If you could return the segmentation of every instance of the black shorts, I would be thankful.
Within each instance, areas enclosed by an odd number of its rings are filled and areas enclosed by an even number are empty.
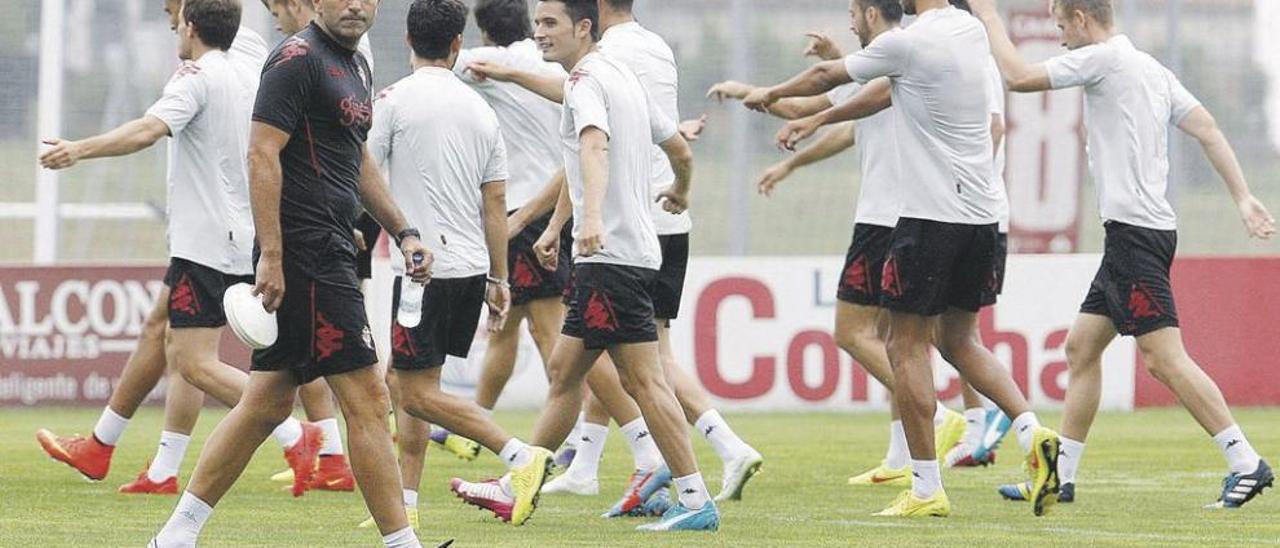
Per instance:
[[[251,371],[288,371],[294,374],[299,385],[319,378],[349,372],[373,365],[377,360],[372,334],[367,320],[363,295],[358,287],[318,283],[287,262],[284,267],[285,291],[283,301],[276,314],[279,333],[277,341],[273,346],[253,352]]]
[[[652,299],[656,318],[661,321],[667,321],[678,318],[687,270],[689,255],[689,233],[658,236],[662,254],[662,264],[657,276],[652,295]]]
[[[533,222],[509,242],[508,262],[512,301],[512,306],[520,306],[539,299],[561,297],[568,287],[573,251],[572,222],[567,223],[562,230],[560,239],[561,249],[557,271],[548,271],[541,266],[533,247],[547,227],[552,214],[549,213]]]
[[[1166,327],[1179,326],[1170,280],[1170,270],[1177,247],[1177,231],[1157,230],[1108,221],[1105,226],[1106,232],[1103,258],[1080,311],[1110,318],[1120,335],[1141,336]]]
[[[365,245],[363,251],[359,251],[359,246],[357,246],[356,266],[358,279],[367,280],[372,278],[372,255],[382,230],[380,226],[369,213],[365,212],[356,220],[356,229],[361,231]]]
[[[837,291],[837,299],[848,303],[867,306],[880,306],[880,283],[883,264],[892,240],[893,228],[876,225],[857,223],[854,228],[852,240],[848,250]]]
[[[612,345],[657,342],[657,330],[651,293],[659,271],[644,268],[596,263],[581,263],[574,266],[574,283],[562,333],[567,336],[581,339],[588,350],[604,349]]]
[[[466,359],[475,336],[484,302],[486,287],[486,275],[465,278],[445,279],[434,279],[426,285],[423,297],[421,322],[416,327],[406,328],[397,321],[396,315],[402,292],[403,277],[397,277],[393,288],[392,327],[392,364],[395,369],[416,370],[443,366],[447,354]]]
[[[996,263],[996,280],[994,290],[996,296],[1002,294],[1007,268],[1008,246],[1008,233],[998,233],[997,240]],[[994,296],[992,298],[994,303]]]
[[[227,288],[238,283],[253,283],[253,275],[237,275],[227,274],[210,267],[179,258],[172,258],[163,281],[170,290],[168,305],[169,326],[174,329],[189,328],[219,328],[226,325],[226,316],[223,307],[223,296]]]
[[[997,264],[998,224],[976,225],[949,223],[913,218],[901,218],[894,230],[892,240],[881,274],[881,305],[891,311],[931,316],[939,315],[951,307],[973,313],[995,303],[998,286]]]

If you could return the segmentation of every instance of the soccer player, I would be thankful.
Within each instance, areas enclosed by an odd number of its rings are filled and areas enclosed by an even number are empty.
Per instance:
[[[417,0],[410,6],[407,21],[414,73],[384,90],[375,102],[369,151],[379,166],[388,168],[392,195],[411,221],[423,227],[428,241],[437,242],[432,280],[421,295],[421,323],[411,328],[397,322],[392,325],[392,363],[398,379],[399,406],[413,417],[445,426],[449,430],[476,441],[498,454],[514,475],[536,471],[545,474],[547,453],[540,455],[497,425],[479,405],[441,391],[440,378],[446,355],[466,358],[477,328],[482,306],[488,303],[490,332],[501,328],[509,309],[506,202],[507,154],[495,111],[476,93],[451,72],[461,50],[468,8],[458,0]],[[405,504],[416,514],[417,487],[421,477],[422,460],[405,464],[412,452],[401,438]],[[541,487],[540,483],[513,482],[511,496],[518,500],[531,500]],[[397,277],[393,302],[405,300],[410,281]]]
[[[881,305],[890,311],[887,350],[895,375],[895,398],[900,409],[912,459],[913,486],[878,515],[893,516],[949,516],[951,505],[942,487],[931,422],[936,406],[929,347],[932,340],[972,385],[1012,417],[1019,443],[1027,453],[1036,516],[1057,499],[1057,475],[1051,464],[1057,456],[1057,434],[1041,425],[1008,374],[979,340],[976,312],[995,302],[998,283],[996,258],[999,193],[992,178],[992,150],[984,67],[990,54],[980,22],[943,0],[903,0],[904,13],[919,16],[908,29],[882,36],[867,48],[842,60],[821,63],[783,84],[753,92],[743,101],[750,109],[763,110],[780,98],[813,95],[851,81],[866,83],[882,77],[889,77],[895,134],[899,145],[899,176],[903,200],[881,276]],[[844,121],[842,106],[816,114],[814,127]],[[779,143],[792,148],[798,135],[790,125],[779,134]]]
[[[1169,276],[1176,249],[1176,214],[1166,198],[1168,165],[1168,125],[1174,125],[1200,142],[1209,161],[1223,179],[1251,237],[1268,238],[1275,234],[1275,221],[1265,206],[1252,195],[1233,150],[1211,115],[1168,69],[1116,31],[1110,0],[1054,0],[1053,12],[1068,52],[1038,64],[1025,63],[1010,40],[992,1],[976,0],[971,3],[988,30],[990,43],[1010,90],[1020,93],[1075,87],[1084,87],[1089,164],[1106,230],[1103,261],[1066,340],[1070,376],[1062,427],[1062,453],[1057,464],[1064,495],[1074,498],[1076,474],[1100,398],[1102,353],[1117,335],[1134,336],[1145,365],[1155,378],[1167,386],[1221,449],[1229,466],[1216,507],[1236,508],[1250,501],[1275,481],[1272,469],[1255,451],[1234,419],[1217,385],[1184,350]],[[1022,486],[1007,486],[1000,491],[1007,497],[1026,499]]]
[[[214,507],[230,489],[270,430],[291,411],[297,386],[323,376],[342,404],[351,446],[351,464],[363,496],[387,546],[420,547],[406,517],[389,429],[384,418],[389,405],[386,385],[372,365],[377,361],[356,276],[353,224],[361,203],[388,230],[409,262],[405,270],[418,282],[428,280],[431,256],[390,198],[364,144],[371,120],[371,73],[355,46],[372,24],[378,6],[375,0],[319,0],[316,20],[276,48],[266,63],[254,108],[249,153],[252,210],[257,237],[256,293],[262,296],[265,309],[276,313],[280,336],[273,346],[255,352],[246,394],[207,440],[190,483],[170,518],[152,541],[155,547],[193,546]]]
[[[265,42],[250,29],[239,28],[239,7],[225,2],[198,2],[188,9],[176,0],[164,3],[179,41],[179,56],[184,62],[166,86],[163,97],[142,117],[104,134],[79,141],[54,140],[40,160],[47,169],[64,169],[83,159],[125,155],[147,148],[166,135],[171,135],[168,173],[171,264],[156,305],[110,399],[91,436],[59,437],[42,428],[36,437],[46,452],[95,481],[106,477],[115,445],[138,407],[164,374],[166,359],[180,375],[171,375],[170,391],[166,399],[166,418],[155,458],[138,478],[120,488],[123,493],[177,494],[177,476],[206,391],[231,407],[239,399],[246,375],[235,368],[217,361],[217,343],[226,318],[222,310],[222,292],[230,285],[249,278],[252,228],[249,212],[246,166],[234,160],[244,157],[256,78],[266,54]],[[288,417],[273,433],[291,467],[304,471],[299,476],[308,478],[322,432],[318,427]],[[241,150],[215,162],[203,152],[210,149]],[[210,235],[228,234],[227,240],[210,241]]]

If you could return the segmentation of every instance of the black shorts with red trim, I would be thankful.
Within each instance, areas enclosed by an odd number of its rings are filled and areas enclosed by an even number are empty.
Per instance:
[[[569,284],[573,244],[572,222],[566,223],[561,232],[559,261],[558,268],[554,271],[549,271],[541,266],[533,247],[547,227],[552,214],[548,213],[530,224],[509,242],[508,265],[512,299],[512,306],[520,306],[536,300],[563,296]]]
[[[356,264],[358,280],[367,280],[372,278],[372,256],[382,230],[381,226],[373,218],[369,213],[365,212],[356,220],[356,227],[361,233],[365,249],[361,250],[357,247]]]
[[[1177,248],[1177,233],[1172,230],[1157,230],[1111,221],[1105,224],[1106,233],[1103,259],[1080,310],[1084,313],[1109,317],[1121,335],[1138,337],[1166,327],[1178,327],[1179,323],[1170,280],[1170,270]]]
[[[892,238],[894,228],[862,223],[857,223],[854,228],[852,240],[847,252],[846,258],[837,290],[837,299],[852,304],[880,307],[880,285],[882,269]]]
[[[396,317],[404,282],[404,277],[397,277],[393,288],[392,332],[392,366],[401,370],[418,370],[443,366],[447,355],[467,358],[478,327],[486,291],[486,275],[464,278],[432,279],[423,292],[420,324],[409,329],[399,323]]]
[[[651,294],[659,271],[644,268],[598,263],[579,263],[574,266],[574,283],[562,333],[567,336],[582,339],[585,348],[592,350],[605,349],[613,345],[657,342],[657,328]]]
[[[276,314],[279,335],[275,345],[253,352],[251,371],[288,371],[294,374],[298,384],[305,384],[318,378],[345,373],[374,365],[377,361],[372,334],[367,320],[363,293],[356,286],[319,283],[287,262],[284,266],[285,292],[282,303]]]
[[[667,321],[677,318],[679,314],[689,257],[689,233],[682,234],[660,235],[659,240],[662,256],[662,264],[655,281],[652,299],[656,318],[661,321]]]
[[[253,276],[227,274],[210,267],[176,257],[171,259],[170,264],[164,278],[165,285],[170,288],[168,304],[169,326],[174,329],[191,328],[219,328],[225,326],[227,321],[223,305],[223,296],[227,288],[239,283],[253,283]]]
[[[901,218],[894,230],[892,240],[881,274],[881,305],[891,311],[930,316],[939,315],[951,308],[977,313],[982,307],[995,304],[999,281],[997,272],[998,224],[977,225],[950,223],[914,218]]]

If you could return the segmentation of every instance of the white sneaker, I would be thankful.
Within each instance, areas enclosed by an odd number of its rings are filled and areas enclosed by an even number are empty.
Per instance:
[[[563,474],[545,483],[540,492],[543,494],[556,494],[560,493],[584,496],[596,496],[599,492],[599,486],[597,477],[583,480],[576,478],[569,474]]]
[[[715,498],[716,503],[728,500],[741,500],[742,491],[749,480],[760,471],[763,461],[763,456],[752,448],[749,453],[734,459],[725,466],[722,487],[720,492]]]

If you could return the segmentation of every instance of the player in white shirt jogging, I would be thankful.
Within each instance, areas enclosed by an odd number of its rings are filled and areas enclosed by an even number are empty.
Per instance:
[[[1114,29],[1111,0],[1054,0],[1053,11],[1068,52],[1038,64],[1027,64],[1013,46],[992,0],[976,0],[971,3],[988,30],[991,47],[1011,91],[1032,92],[1073,87],[1084,87],[1089,164],[1106,233],[1103,260],[1066,341],[1070,377],[1062,426],[1062,453],[1057,465],[1065,493],[1074,496],[1074,482],[1087,435],[1099,406],[1102,353],[1117,335],[1134,336],[1148,371],[1168,387],[1223,452],[1229,469],[1215,507],[1236,508],[1251,500],[1274,482],[1273,470],[1254,450],[1235,421],[1217,385],[1188,354],[1184,348],[1169,277],[1176,247],[1176,216],[1166,197],[1168,182],[1168,126],[1173,125],[1197,140],[1229,190],[1250,237],[1269,238],[1276,232],[1274,218],[1252,194],[1231,147],[1211,115],[1169,70]],[[1023,485],[1002,486],[1001,492],[1006,498],[1025,499]]]
[[[230,2],[168,0],[164,7],[180,40],[178,56],[184,60],[159,99],[144,116],[107,133],[79,141],[51,140],[52,148],[41,156],[43,166],[61,170],[83,159],[127,155],[149,147],[165,135],[172,136],[169,153],[168,196],[171,265],[154,311],[109,403],[90,436],[59,437],[43,429],[36,436],[47,453],[96,481],[106,477],[114,448],[136,409],[164,375],[166,361],[174,367],[166,402],[165,423],[155,459],[135,480],[119,488],[122,493],[178,494],[177,475],[206,392],[231,407],[239,400],[247,376],[237,368],[217,361],[217,342],[226,319],[222,309],[222,291],[236,282],[253,280],[250,259],[254,231],[249,213],[246,156],[249,118],[259,71],[268,51],[260,36],[248,29],[239,28],[239,6]],[[319,427],[289,418],[274,433],[292,467],[310,470],[322,435]]]
[[[866,83],[882,77],[890,78],[902,205],[881,277],[882,305],[890,311],[887,350],[895,375],[895,395],[902,417],[912,458],[913,488],[904,492],[879,516],[949,516],[950,503],[941,484],[932,425],[936,404],[929,348],[931,340],[977,390],[993,400],[1011,418],[1020,445],[1028,454],[1034,513],[1040,516],[1057,499],[1057,473],[1051,464],[1057,456],[1057,434],[1041,425],[1007,372],[979,341],[976,312],[995,303],[998,286],[997,258],[1000,191],[994,187],[986,67],[989,54],[984,30],[977,20],[943,0],[904,0],[904,13],[919,15],[908,29],[880,37],[867,48],[840,61],[823,62],[781,85],[756,91],[743,101],[747,107],[762,111],[780,98],[813,95],[851,81]],[[816,115],[814,127],[854,118],[841,106]],[[790,125],[779,134],[779,144],[792,148],[798,139]]]

